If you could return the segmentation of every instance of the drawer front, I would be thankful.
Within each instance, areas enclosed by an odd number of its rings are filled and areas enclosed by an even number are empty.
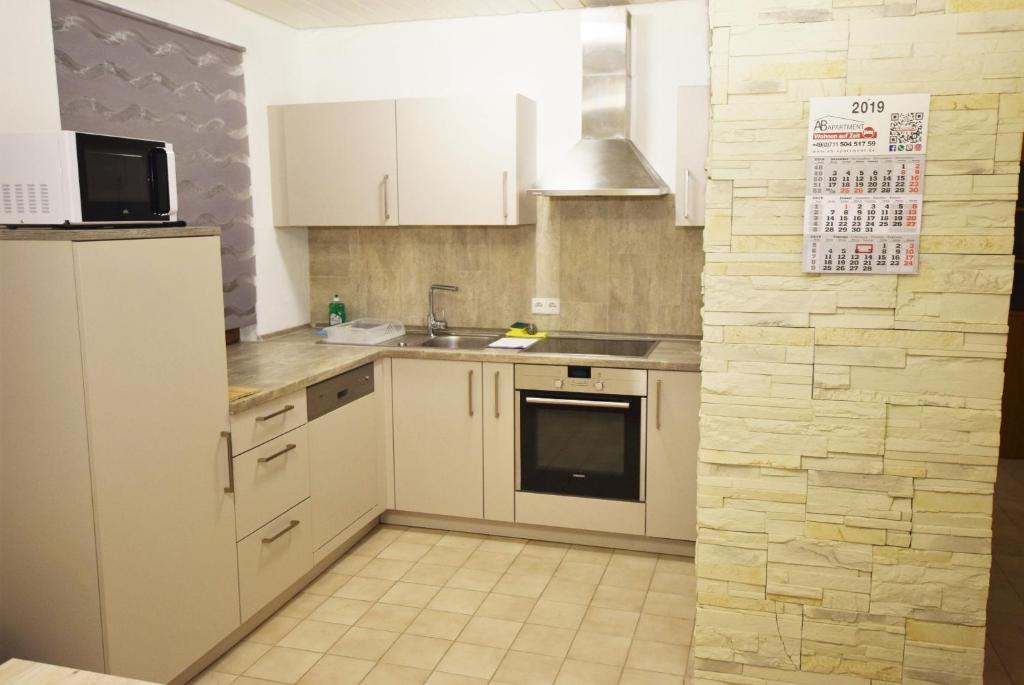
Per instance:
[[[237,455],[306,423],[306,391],[302,390],[260,405],[231,417],[231,428],[234,453]]]
[[[309,503],[307,499],[239,542],[237,546],[242,622],[247,620],[311,569],[313,565],[313,548],[310,521]]]
[[[308,497],[310,486],[310,474],[307,426],[300,427],[235,457],[234,462],[236,520],[237,539],[243,538]]]

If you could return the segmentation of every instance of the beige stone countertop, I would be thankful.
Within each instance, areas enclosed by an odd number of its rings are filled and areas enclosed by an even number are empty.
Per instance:
[[[0,240],[70,241],[74,242],[191,237],[219,236],[221,232],[218,226],[188,226],[182,227],[125,228],[78,228],[74,229],[54,228],[0,228]]]
[[[0,683],[7,684],[30,685],[54,685],[58,684],[83,685],[128,685],[148,682],[64,667],[17,659],[11,659],[0,665]]]
[[[311,328],[268,338],[261,342],[241,342],[228,347],[228,369],[229,385],[233,388],[247,388],[257,391],[230,401],[230,413],[235,414],[383,357],[560,365],[577,365],[674,371],[700,371],[700,340],[661,340],[647,357],[602,357],[531,353],[505,350],[448,350],[435,348],[343,345],[320,343],[323,339],[314,335]]]

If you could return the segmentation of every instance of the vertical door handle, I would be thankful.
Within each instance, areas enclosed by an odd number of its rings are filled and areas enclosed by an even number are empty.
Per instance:
[[[661,417],[662,395],[662,380],[656,380],[656,401],[655,416],[656,430],[661,430]]]
[[[500,419],[500,410],[499,405],[500,393],[499,388],[500,372],[496,371],[494,374],[494,419]]]
[[[684,182],[684,207],[683,214],[685,219],[690,219],[690,180],[692,175],[688,167],[685,171]]]
[[[390,221],[389,198],[389,174],[385,174],[383,179],[384,193],[383,191],[384,211],[385,222]]]
[[[470,417],[474,417],[473,402],[473,381],[474,371],[469,369],[468,376],[468,414]]]
[[[509,214],[508,203],[508,171],[502,171],[502,199],[503,217],[506,224],[508,221]]]
[[[221,436],[227,439],[228,465],[228,486],[224,488],[224,493],[234,493],[235,488],[233,458],[233,448],[232,435],[230,431],[221,431]]]

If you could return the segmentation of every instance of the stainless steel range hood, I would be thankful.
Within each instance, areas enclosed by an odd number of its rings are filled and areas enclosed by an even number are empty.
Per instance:
[[[530,192],[535,195],[554,196],[658,196],[667,194],[670,189],[629,138],[630,124],[630,14],[624,6],[585,10],[581,16],[582,62],[582,138],[556,166]]]

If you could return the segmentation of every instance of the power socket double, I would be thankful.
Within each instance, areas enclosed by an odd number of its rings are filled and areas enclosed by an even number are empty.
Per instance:
[[[560,298],[532,298],[531,303],[531,311],[533,314],[546,315],[556,315],[560,314]]]

